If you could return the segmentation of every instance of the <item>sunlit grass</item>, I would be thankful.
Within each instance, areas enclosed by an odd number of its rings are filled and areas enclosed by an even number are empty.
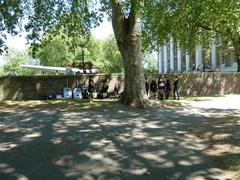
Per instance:
[[[224,160],[226,165],[230,167],[230,169],[231,169],[237,172],[237,174],[240,178],[240,155],[237,155],[232,157],[226,158]]]
[[[225,156],[217,157],[217,160],[216,160],[221,167],[225,169],[231,170],[235,172],[236,172],[237,175],[240,179],[240,154],[232,154],[234,155]]]
[[[182,106],[182,103],[180,101],[176,100],[164,100],[162,101],[156,101],[155,100],[154,105],[160,105],[166,107],[178,107]]]
[[[217,164],[217,166],[223,169],[233,171],[237,174],[237,179],[240,179],[240,141],[239,130],[238,125],[240,125],[240,121],[239,117],[226,116],[226,117],[214,119],[211,119],[211,122],[204,124],[202,124],[200,129],[202,129],[198,132],[198,136],[203,137],[208,141],[208,144],[212,144],[211,145],[207,151],[213,158]],[[209,136],[208,137],[205,135],[209,134]]]

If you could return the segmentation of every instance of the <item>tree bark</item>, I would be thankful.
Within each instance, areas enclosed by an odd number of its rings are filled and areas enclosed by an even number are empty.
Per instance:
[[[122,99],[123,104],[136,107],[143,108],[150,106],[150,102],[147,96],[144,80],[144,76],[142,64],[141,53],[141,19],[137,4],[140,2],[135,1],[131,1],[131,9],[127,18],[122,12],[121,5],[118,0],[109,0],[112,7],[112,23],[115,36],[120,53],[123,61],[125,78],[124,83],[124,90],[123,94]]]

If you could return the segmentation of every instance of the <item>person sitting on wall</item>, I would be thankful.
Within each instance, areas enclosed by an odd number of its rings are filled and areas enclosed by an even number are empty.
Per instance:
[[[45,100],[52,99],[52,95],[49,94],[48,90],[44,90],[42,94],[42,98]]]
[[[219,66],[217,66],[215,71],[218,72],[220,72],[221,71]]]

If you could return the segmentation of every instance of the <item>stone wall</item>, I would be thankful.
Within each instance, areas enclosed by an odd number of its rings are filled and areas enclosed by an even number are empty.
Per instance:
[[[10,77],[8,76],[4,77],[0,77],[0,99],[3,100],[41,99],[42,93],[46,90],[54,97],[59,94],[63,94],[63,87],[70,87],[72,88],[86,86],[88,85],[88,81],[89,75],[76,75],[74,76],[32,76],[34,77],[24,76]],[[180,80],[180,92],[181,96],[210,96],[228,94],[240,94],[240,73],[197,73],[195,74],[179,74]],[[113,91],[114,85],[118,80],[122,81],[122,90],[123,88],[123,74],[106,75],[98,74],[93,76],[96,85],[96,89],[100,89],[101,83],[104,79],[109,79],[109,92]],[[152,79],[157,79],[158,74],[149,74],[145,76],[147,76],[149,81]],[[174,74],[166,74],[170,79],[172,85]]]
[[[23,76],[9,77],[11,76],[0,77],[0,100],[20,100],[24,99],[28,100],[33,99],[41,99],[43,92],[47,90],[54,98],[57,95],[63,94],[63,88],[66,87],[71,87],[71,88],[87,86],[88,84],[88,80],[89,76],[87,75],[72,76]],[[105,79],[110,79],[109,86],[109,91],[112,91],[114,84],[117,80],[117,79],[123,75],[104,75],[98,74],[100,75],[94,75],[94,81],[96,85],[96,90],[100,87],[101,82]]]

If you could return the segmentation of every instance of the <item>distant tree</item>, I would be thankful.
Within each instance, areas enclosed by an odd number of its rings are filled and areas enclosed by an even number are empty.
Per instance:
[[[117,47],[117,44],[115,38],[112,36],[108,38],[104,40],[103,40],[101,48],[102,56],[100,60],[98,63],[101,71],[105,73],[119,73],[123,71],[123,64],[122,62],[120,53]]]
[[[67,36],[60,32],[59,33],[59,34],[55,36],[53,36],[50,34],[46,34],[41,42],[42,43],[37,44],[40,46],[35,51],[35,57],[40,59],[40,61],[41,65],[52,66],[61,66],[65,67],[73,62],[74,56],[69,50],[68,39],[66,38],[62,38],[63,36]]]
[[[3,66],[3,73],[6,75],[31,75],[35,74],[35,72],[31,70],[25,69],[21,67],[20,66],[20,65],[25,64],[31,64],[32,60],[32,59],[29,55],[27,51],[20,51],[13,49],[9,49],[8,57],[7,55],[5,59],[7,63]]]
[[[144,58],[145,61],[144,70],[145,73],[155,73],[159,72],[157,70],[157,64],[156,59],[152,53],[146,53],[146,54]]]
[[[88,41],[85,45],[84,48],[79,46],[75,48],[74,53],[71,49],[71,41],[77,41],[72,38],[68,38],[67,34],[60,31],[57,35],[53,34],[46,34],[43,39],[39,45],[38,49],[36,51],[36,58],[39,58],[42,65],[55,66],[66,66],[74,62],[78,63],[82,62],[82,52],[84,50],[85,62],[92,62],[94,66],[98,69],[103,73],[115,73],[122,72],[123,67],[120,54],[118,50],[116,42],[113,36],[108,38],[104,40],[100,40],[96,39],[92,36],[90,36]],[[79,37],[75,37],[76,39]]]
[[[101,45],[102,47],[102,41],[94,38],[91,34],[88,41],[84,46],[85,47],[79,47],[76,49],[76,53],[74,58],[77,60],[80,60],[81,62],[85,61],[86,62],[92,62],[95,67],[98,67],[96,63],[102,56]],[[83,53],[84,55],[84,61],[83,58]]]

